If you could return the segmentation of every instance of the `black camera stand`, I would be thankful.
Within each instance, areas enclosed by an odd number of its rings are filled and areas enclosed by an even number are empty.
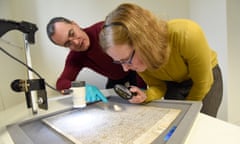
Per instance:
[[[18,22],[7,20],[0,19],[0,37],[10,30],[18,30],[24,33],[25,56],[26,58],[26,65],[28,69],[28,80],[14,80],[11,85],[12,89],[17,92],[21,92],[24,91],[26,99],[27,107],[32,109],[33,114],[37,114],[38,112],[38,107],[46,110],[48,109],[47,94],[45,89],[45,85],[44,78],[43,80],[40,76],[40,79],[34,79],[31,67],[32,66],[30,52],[29,44],[33,44],[36,42],[35,41],[34,37],[35,33],[38,29],[36,25],[28,22],[22,21],[23,22]]]

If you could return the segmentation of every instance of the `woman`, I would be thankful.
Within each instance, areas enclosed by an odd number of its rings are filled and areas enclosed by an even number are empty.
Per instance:
[[[147,90],[143,91],[136,86],[132,86],[130,90],[138,94],[129,101],[132,103],[145,103],[154,100],[164,98],[164,99],[187,100],[202,101],[203,105],[201,111],[202,112],[211,116],[216,117],[222,98],[223,89],[221,72],[218,65],[217,54],[209,46],[202,30],[196,23],[190,20],[182,19],[177,19],[166,21],[159,19],[149,11],[137,5],[125,3],[120,5],[106,17],[104,26],[100,33],[100,43],[104,51],[112,58],[114,63],[121,64],[125,71],[132,70],[137,71],[140,76],[144,79],[148,86]]]

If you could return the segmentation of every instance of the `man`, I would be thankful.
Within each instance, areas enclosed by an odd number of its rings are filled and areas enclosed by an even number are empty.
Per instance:
[[[124,72],[121,66],[113,63],[112,59],[106,54],[102,51],[102,49],[99,44],[99,33],[103,26],[103,22],[99,22],[89,27],[83,29],[79,27],[76,23],[70,20],[63,17],[56,17],[51,19],[47,25],[47,33],[49,38],[54,44],[65,47],[70,49],[70,51],[65,62],[65,66],[63,71],[61,75],[58,79],[55,87],[59,90],[67,89],[71,87],[71,81],[75,80],[79,72],[85,67],[89,68],[107,77],[108,79],[106,86],[106,88],[112,88],[116,84],[124,84],[128,81],[130,85],[136,85],[142,88],[145,88],[145,85],[142,79],[133,71],[129,72]]]

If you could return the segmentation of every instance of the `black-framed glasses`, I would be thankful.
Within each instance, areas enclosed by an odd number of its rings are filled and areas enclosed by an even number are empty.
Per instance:
[[[130,56],[127,60],[113,61],[113,63],[118,64],[126,64],[131,65],[132,63],[133,58],[135,54],[135,50],[134,49]]]

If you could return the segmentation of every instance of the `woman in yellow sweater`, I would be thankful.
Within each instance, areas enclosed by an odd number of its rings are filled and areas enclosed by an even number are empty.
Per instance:
[[[203,105],[201,112],[205,113],[211,116],[216,117],[222,98],[223,88],[221,72],[218,65],[217,54],[209,46],[202,30],[198,24],[190,20],[184,19],[176,19],[168,21],[160,20],[149,11],[135,4],[126,3],[120,5],[106,17],[105,24],[100,34],[100,43],[103,49],[108,55],[112,57],[114,63],[121,64],[125,71],[132,70],[137,71],[147,84],[148,88],[144,91],[135,86],[131,87],[130,91],[137,93],[137,95],[128,101],[132,103],[145,103],[154,100],[164,98],[164,99],[187,100],[202,101]]]

